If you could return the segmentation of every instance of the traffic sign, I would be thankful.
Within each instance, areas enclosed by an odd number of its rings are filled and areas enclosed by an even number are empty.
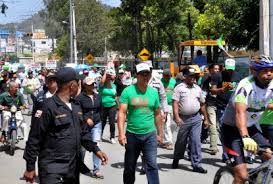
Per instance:
[[[139,52],[138,57],[143,61],[145,61],[149,59],[151,55],[149,51],[145,48],[144,48]]]
[[[94,59],[94,56],[93,55],[89,53],[84,59],[88,61],[87,62],[90,64],[93,63]]]

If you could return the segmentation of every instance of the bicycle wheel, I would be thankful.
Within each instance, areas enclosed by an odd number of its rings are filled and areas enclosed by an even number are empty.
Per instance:
[[[234,178],[234,174],[231,168],[229,167],[223,167],[219,169],[216,173],[214,179],[213,184],[231,184],[233,182]]]
[[[273,184],[273,180],[272,179],[271,173],[269,172],[265,169],[266,170],[263,170],[257,173],[253,179],[252,178],[252,183],[257,184]]]
[[[11,132],[11,136],[10,149],[10,155],[12,155],[13,157],[15,150],[15,146],[17,139],[17,134],[16,130],[12,130]]]

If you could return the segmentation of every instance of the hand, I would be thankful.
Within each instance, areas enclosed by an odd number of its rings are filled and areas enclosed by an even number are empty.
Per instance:
[[[28,182],[33,183],[35,179],[36,175],[36,174],[35,170],[29,171],[26,170],[23,177],[25,178],[26,182]]]
[[[102,165],[106,165],[108,163],[108,159],[107,155],[103,152],[102,151],[98,151],[97,153],[96,151],[96,156],[100,158],[102,162]]]
[[[256,153],[256,152],[258,148],[257,144],[253,139],[249,137],[244,137],[246,138],[242,138],[243,143],[244,147],[245,150],[248,151]]]
[[[91,128],[94,124],[93,120],[89,118],[88,118],[86,122]]]
[[[165,125],[166,122],[168,113],[166,112],[162,114],[162,121]]]
[[[183,120],[179,117],[175,117],[175,120],[174,118],[176,125],[177,123],[178,128],[179,127],[183,124]]]
[[[209,127],[209,123],[208,120],[204,120],[203,123],[205,129],[207,129]]]
[[[163,143],[163,136],[161,135],[157,135],[157,141],[159,145],[162,145]]]
[[[124,135],[119,135],[118,140],[120,145],[125,146],[126,143],[127,145],[127,139],[125,135],[123,134]]]
[[[25,110],[26,108],[26,106],[24,105],[19,107],[21,111],[22,110]]]

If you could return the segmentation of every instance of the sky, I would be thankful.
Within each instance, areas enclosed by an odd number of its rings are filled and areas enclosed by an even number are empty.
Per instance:
[[[44,8],[43,0],[0,0],[0,7],[3,3],[4,2],[8,7],[8,9],[6,11],[6,17],[4,14],[0,14],[0,24],[2,24],[14,22],[19,22],[30,17],[34,14],[38,12],[40,10]],[[111,6],[116,7],[120,5],[120,0],[99,0],[103,3]]]

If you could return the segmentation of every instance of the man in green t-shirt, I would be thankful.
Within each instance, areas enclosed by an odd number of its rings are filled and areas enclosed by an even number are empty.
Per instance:
[[[124,184],[133,184],[135,181],[135,172],[137,160],[141,151],[146,162],[146,171],[148,183],[159,184],[158,168],[156,159],[157,157],[157,139],[161,144],[162,140],[162,122],[158,92],[153,88],[148,86],[148,83],[151,76],[150,66],[145,63],[141,63],[136,66],[137,78],[137,83],[126,88],[124,90],[121,95],[118,117],[119,143],[123,146],[125,146],[125,159],[123,179]],[[127,123],[126,134],[125,131],[125,120],[127,114]]]
[[[164,141],[163,148],[170,150],[174,149],[173,148],[173,143],[172,138],[173,138],[171,129],[171,125],[173,118],[172,101],[172,97],[174,89],[176,84],[176,80],[173,78],[172,77],[172,73],[171,75],[170,69],[164,69],[163,72],[163,77],[161,80],[164,86],[167,98],[168,108],[169,109],[168,112],[164,126]]]

